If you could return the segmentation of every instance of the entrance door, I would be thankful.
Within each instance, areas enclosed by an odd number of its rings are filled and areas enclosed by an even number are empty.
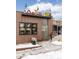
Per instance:
[[[47,20],[43,20],[43,26],[42,24],[43,34],[43,39],[48,39],[48,29]]]
[[[62,26],[54,25],[53,26],[53,31],[56,31],[58,35],[61,34],[62,34]]]
[[[62,34],[62,26],[58,26],[58,35],[61,34]]]

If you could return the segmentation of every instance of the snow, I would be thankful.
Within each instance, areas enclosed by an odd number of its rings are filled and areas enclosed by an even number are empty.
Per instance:
[[[62,42],[60,41],[53,41],[52,44],[57,45],[62,45]]]
[[[53,38],[52,37],[52,41],[62,41],[62,35],[58,35]]]
[[[21,57],[21,59],[62,59],[61,52],[61,50],[62,46],[60,45],[56,45],[50,44],[53,42],[47,41],[45,42],[41,42],[39,43],[42,47],[30,49],[29,50],[17,51],[17,59]]]
[[[37,55],[31,55],[25,56],[22,58],[20,59],[62,59],[61,54],[61,50],[57,50],[59,51],[54,51],[46,53],[42,53]]]
[[[52,44],[57,45],[62,45],[62,35],[58,35],[53,38],[52,39]]]
[[[25,44],[20,44],[16,45],[16,48],[25,48],[28,47],[26,48],[31,47],[41,46],[42,47],[34,48],[30,49],[21,51],[16,51],[16,59],[20,59],[18,58],[23,59],[62,59],[62,50],[61,52],[62,48],[62,42],[61,37],[63,36],[60,35],[55,37],[54,37],[52,41],[53,42],[47,41],[39,42],[39,44],[33,45],[31,43]]]
[[[16,45],[16,49],[22,48],[26,48],[35,47],[41,46],[38,44],[34,45],[30,43],[26,44],[20,44]]]

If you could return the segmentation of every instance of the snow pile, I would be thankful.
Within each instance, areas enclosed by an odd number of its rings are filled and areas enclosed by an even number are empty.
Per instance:
[[[62,45],[62,35],[58,35],[53,38],[52,39],[52,44],[57,45]]]
[[[62,41],[62,35],[58,35],[53,38],[52,37],[52,41]]]
[[[60,41],[53,41],[52,44],[57,45],[62,45],[62,42]]]
[[[28,44],[20,44],[16,45],[16,49],[21,48],[25,48],[36,47],[41,46],[38,44],[34,45],[30,43],[26,43]]]

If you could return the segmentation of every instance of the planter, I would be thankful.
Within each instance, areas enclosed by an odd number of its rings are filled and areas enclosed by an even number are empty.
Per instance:
[[[33,40],[30,42],[34,45],[36,45],[36,41],[34,40]]]

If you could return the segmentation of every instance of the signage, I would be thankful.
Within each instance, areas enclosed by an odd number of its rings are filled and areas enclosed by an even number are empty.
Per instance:
[[[25,10],[24,9],[24,13],[26,13],[30,15],[40,16],[44,16],[49,17],[51,16],[51,11],[49,10],[43,12],[39,12],[39,7],[38,7],[33,11],[29,10],[31,9]]]

